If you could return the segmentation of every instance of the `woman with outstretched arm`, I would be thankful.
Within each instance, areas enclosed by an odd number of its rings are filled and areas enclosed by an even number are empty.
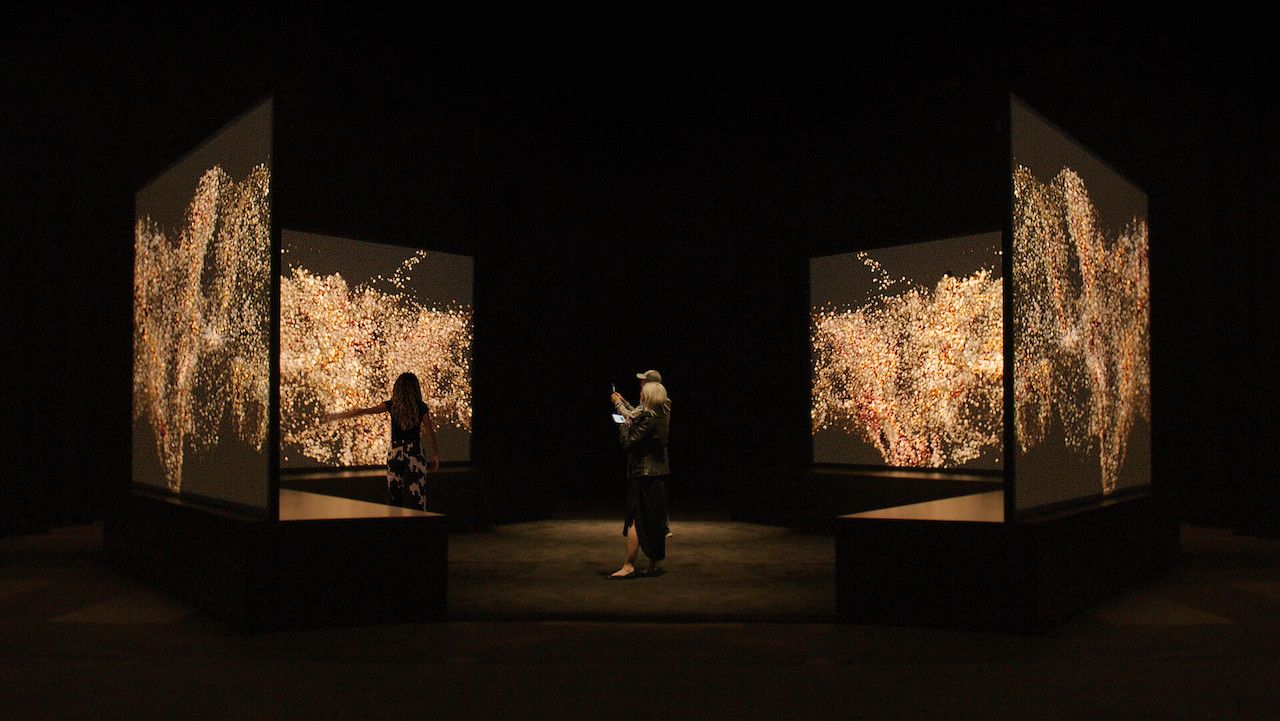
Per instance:
[[[370,407],[325,414],[324,421],[331,422],[366,415],[389,413],[391,442],[387,458],[387,478],[389,502],[394,505],[426,510],[425,475],[428,471],[439,471],[439,452],[434,424],[428,407],[422,398],[421,386],[415,374],[406,372],[400,375],[394,383],[391,399]],[[421,436],[426,433],[431,455],[431,464],[429,470],[421,445]]]

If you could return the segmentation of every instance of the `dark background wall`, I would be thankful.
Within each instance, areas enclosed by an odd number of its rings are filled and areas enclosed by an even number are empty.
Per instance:
[[[944,67],[917,67],[912,76],[861,72],[866,55],[823,57],[820,72],[796,62],[749,57],[725,67],[626,59],[594,67],[576,56],[549,56],[512,64],[427,62],[411,51],[392,49],[369,56],[324,56],[321,40],[280,78],[277,150],[277,217],[283,226],[435,247],[476,256],[475,428],[472,457],[477,463],[516,469],[508,482],[539,484],[549,495],[615,497],[621,466],[607,399],[611,382],[635,401],[635,372],[658,367],[674,400],[673,457],[681,493],[714,500],[745,492],[751,469],[802,467],[808,463],[808,256],[1000,228],[1004,194],[1003,95],[997,56],[984,53]]]
[[[1271,328],[1275,149],[1264,124],[1276,101],[1251,85],[1245,70],[1257,54],[1238,34],[1210,33],[1192,19],[1154,27],[1142,17],[1096,20],[1038,8],[992,19],[941,18],[938,28],[841,38],[776,24],[770,34],[732,42],[664,33],[598,40],[479,38],[415,26],[295,17],[159,16],[102,11],[57,14],[14,27],[4,45],[4,145],[5,381],[3,523],[34,526],[102,516],[127,489],[132,195],[140,185],[262,96],[276,94],[275,200],[278,226],[431,248],[476,256],[475,458],[562,497],[612,493],[619,465],[606,403],[609,382],[635,396],[634,371],[660,368],[676,401],[673,457],[688,492],[716,502],[745,492],[743,470],[808,464],[807,257],[999,229],[1007,180],[1003,102],[1009,87],[1143,187],[1152,199],[1154,477],[1185,519],[1227,526],[1266,526],[1280,505],[1265,441],[1274,427],[1267,357],[1257,348]]]

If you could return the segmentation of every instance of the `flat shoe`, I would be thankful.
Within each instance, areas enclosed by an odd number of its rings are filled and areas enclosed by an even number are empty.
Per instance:
[[[638,571],[634,571],[628,574],[620,576],[613,575],[611,574],[606,576],[607,580],[617,581],[624,580],[630,580],[639,577],[644,574]]]

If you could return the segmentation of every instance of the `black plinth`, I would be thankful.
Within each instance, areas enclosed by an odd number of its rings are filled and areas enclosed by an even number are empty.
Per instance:
[[[175,498],[134,493],[120,515],[106,523],[105,548],[109,559],[120,567],[159,586],[235,626],[255,631],[280,629],[442,620],[446,614],[447,536],[443,515],[289,490],[280,491],[280,521],[268,521],[246,515],[194,505]]]
[[[1161,514],[1149,495],[1101,503],[1092,507],[1049,515],[1030,521],[1003,523],[1003,492],[995,491],[842,516],[837,519],[836,569],[837,611],[842,620],[859,623],[1038,632],[1054,625],[1172,563],[1177,553],[1177,523]]]
[[[767,468],[742,470],[741,492],[734,495],[734,519],[740,521],[784,526],[807,532],[830,534],[836,531],[833,511],[848,513],[917,503],[1001,489],[1004,483],[998,478],[992,476],[882,469],[812,468],[801,471]]]
[[[551,513],[550,501],[543,486],[536,481],[536,476],[527,469],[480,469],[470,466],[445,466],[438,472],[429,473],[425,479],[428,510],[445,514],[449,532],[474,531],[498,524],[548,518]],[[320,469],[283,471],[280,480],[282,488],[385,504],[388,496],[385,468],[360,469]]]

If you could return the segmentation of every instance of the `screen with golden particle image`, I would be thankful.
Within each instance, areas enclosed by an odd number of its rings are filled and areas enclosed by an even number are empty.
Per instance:
[[[270,210],[272,104],[268,101],[231,123],[136,194],[133,318],[133,482],[182,495],[197,496],[259,510],[268,508],[269,479],[266,446],[270,375],[269,363],[271,256]]]
[[[436,426],[441,461],[469,461],[472,416],[471,373],[473,328],[472,291],[473,264],[471,257],[285,230],[282,234],[280,385],[281,466],[285,468],[374,466],[386,463],[389,446],[389,415],[381,414],[325,423],[320,420],[325,412],[371,407],[389,399],[395,379],[404,371],[416,374]]]
[[[1012,100],[1014,376],[1017,449],[1015,491],[1018,512],[1149,485],[1151,481],[1149,297],[1147,195],[1016,99]]]
[[[997,469],[1001,468],[1003,391],[1001,233],[989,233],[810,259],[811,352],[812,371],[811,424],[814,462],[924,469]]]

